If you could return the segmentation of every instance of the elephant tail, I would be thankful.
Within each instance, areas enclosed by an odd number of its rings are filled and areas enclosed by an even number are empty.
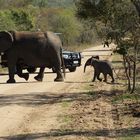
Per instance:
[[[62,47],[60,52],[61,58],[62,66],[64,77],[65,79],[66,75],[66,74],[65,70],[65,68],[66,70],[65,65],[62,53]]]

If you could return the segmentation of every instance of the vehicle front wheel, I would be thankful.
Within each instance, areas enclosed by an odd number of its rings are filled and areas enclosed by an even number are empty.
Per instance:
[[[76,67],[72,67],[70,68],[69,69],[70,72],[75,72],[76,71]]]

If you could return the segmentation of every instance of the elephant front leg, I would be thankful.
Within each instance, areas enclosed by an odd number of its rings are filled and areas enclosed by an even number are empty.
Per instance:
[[[43,81],[44,73],[45,67],[41,67],[39,72],[38,75],[33,78],[38,81]]]
[[[63,77],[61,72],[57,72],[57,77],[53,80],[56,82],[60,82],[64,81]]]
[[[15,79],[14,78],[15,70],[15,66],[8,66],[9,76],[9,80],[8,78],[7,83],[16,83]]]
[[[95,70],[92,82],[94,82],[97,76],[97,72]]]
[[[7,54],[8,65],[9,79],[8,78],[7,83],[15,83],[16,82],[14,78],[15,73],[16,69],[17,58],[17,54],[16,54],[14,49],[12,49],[8,51]]]
[[[112,79],[111,83],[112,82],[113,84],[115,80],[113,76],[113,72],[111,72],[110,75]]]
[[[104,75],[104,79],[103,82],[107,82],[107,74],[102,74]]]

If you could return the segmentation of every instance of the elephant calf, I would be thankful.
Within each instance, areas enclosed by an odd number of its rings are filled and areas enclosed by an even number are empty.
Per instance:
[[[86,66],[90,65],[94,67],[94,74],[92,82],[94,82],[97,76],[97,78],[100,82],[101,81],[103,80],[99,77],[101,73],[104,75],[104,82],[107,82],[107,75],[109,74],[111,76],[112,80],[111,82],[114,82],[114,80],[112,68],[110,62],[101,60],[91,57],[92,58],[89,58],[85,64],[84,68],[84,72],[85,72]]]

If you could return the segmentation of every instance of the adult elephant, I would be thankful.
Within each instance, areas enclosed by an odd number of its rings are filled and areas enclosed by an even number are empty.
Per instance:
[[[1,31],[0,34],[0,52],[5,52],[7,55],[8,64],[9,78],[7,82],[8,83],[14,83],[16,82],[14,78],[15,70],[16,65],[19,59],[22,59],[27,66],[38,67],[40,67],[40,70],[38,74],[35,78],[36,80],[41,81],[42,81],[45,67],[52,68],[53,66],[56,70],[56,72],[57,76],[54,81],[62,81],[64,80],[61,72],[61,67],[63,67],[63,71],[65,74],[64,61],[63,63],[62,52],[62,44],[60,39],[58,36],[51,32],[36,32],[20,31],[22,32],[14,31],[9,31],[11,32],[5,31]]]

